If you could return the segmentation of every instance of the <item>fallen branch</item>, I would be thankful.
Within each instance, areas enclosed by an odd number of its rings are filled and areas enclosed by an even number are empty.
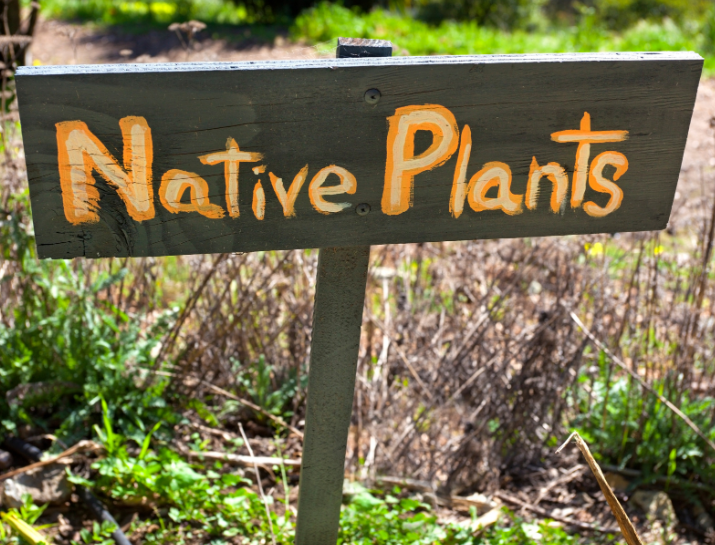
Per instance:
[[[693,421],[672,403],[647,383],[634,371],[624,362],[609,350],[601,341],[597,339],[578,317],[575,313],[570,312],[571,318],[579,327],[593,344],[611,358],[611,360],[624,370],[646,390],[653,395],[680,418],[702,439],[707,443],[709,447],[715,451],[715,443],[707,437]]]
[[[382,484],[390,486],[397,486],[409,490],[425,493],[435,493],[435,489],[431,482],[417,480],[409,478],[405,478],[393,476],[378,476],[376,480]]]
[[[551,519],[577,528],[581,530],[615,534],[621,531],[617,528],[602,528],[579,521],[565,517],[561,517],[549,512],[542,508],[532,505],[502,491],[497,491],[494,495],[506,502],[521,507],[545,518]]]
[[[558,453],[570,442],[572,438],[575,439],[577,446],[585,458],[597,481],[617,521],[625,539],[628,545],[644,545],[630,520],[606,480],[599,466],[593,457],[586,443],[577,432],[573,432],[567,439],[562,446],[555,452]]]
[[[0,36],[0,46],[13,45],[25,46],[30,44],[33,40],[33,36],[25,36],[19,35],[7,36],[3,35],[5,36]]]
[[[63,458],[68,457],[80,451],[89,450],[98,450],[102,447],[92,441],[84,440],[67,449],[58,455],[8,472],[0,476],[0,482],[5,480],[38,468],[53,464]]]
[[[286,459],[275,457],[238,455],[229,453],[224,453],[212,451],[201,452],[193,451],[189,451],[188,455],[190,459],[197,460],[205,459],[225,462],[243,466],[252,466],[256,464],[263,466],[283,465],[286,466],[300,466],[302,460],[292,459]]]

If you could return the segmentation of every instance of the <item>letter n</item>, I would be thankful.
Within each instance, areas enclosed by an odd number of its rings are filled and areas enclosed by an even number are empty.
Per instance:
[[[99,195],[92,173],[94,169],[115,189],[124,203],[131,218],[137,221],[152,219],[155,215],[152,180],[153,145],[149,126],[143,117],[127,116],[119,121],[123,139],[123,168],[83,121],[69,121],[57,123],[58,163],[65,216],[70,223],[75,224],[99,222]]]

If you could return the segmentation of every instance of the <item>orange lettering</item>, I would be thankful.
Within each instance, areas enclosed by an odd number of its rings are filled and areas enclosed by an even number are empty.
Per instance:
[[[282,179],[269,172],[269,178],[276,194],[282,206],[285,217],[295,217],[295,202],[300,191],[307,177],[308,171],[308,165],[305,165],[298,173],[289,187],[288,191],[285,190]]]
[[[612,151],[606,151],[595,157],[591,166],[589,178],[589,184],[591,188],[599,192],[611,194],[611,196],[606,206],[602,208],[590,201],[584,204],[584,211],[589,215],[593,217],[604,217],[619,208],[623,198],[623,192],[621,188],[613,182],[617,181],[628,169],[628,160],[624,154]],[[613,181],[607,179],[603,177],[603,168],[607,165],[615,166],[616,170],[613,176]]]
[[[355,176],[344,168],[334,165],[330,165],[322,169],[314,176],[309,185],[309,196],[311,203],[316,210],[323,214],[327,214],[339,212],[352,206],[351,204],[346,202],[338,203],[333,203],[325,200],[324,196],[328,195],[351,194],[355,193],[357,185]],[[340,184],[333,186],[324,187],[323,185],[330,174],[336,174],[340,179]]]
[[[591,131],[591,118],[589,113],[585,112],[580,124],[580,130],[569,130],[552,133],[551,137],[553,141],[561,143],[578,143],[574,172],[571,200],[571,207],[576,208],[581,205],[584,197],[589,169],[590,149],[591,144],[626,141],[629,131]]]
[[[515,215],[522,212],[522,195],[512,194],[510,190],[512,175],[510,168],[507,164],[500,162],[489,162],[470,179],[468,191],[468,200],[471,207],[474,211],[491,210],[501,210],[510,215]],[[486,194],[493,187],[498,187],[497,197],[487,199]]]
[[[385,182],[381,204],[383,213],[390,215],[397,215],[403,213],[412,206],[414,197],[414,177],[419,173],[430,170],[445,163],[457,149],[459,133],[456,121],[453,114],[443,106],[428,104],[397,108],[394,115],[388,118],[387,157],[385,175]],[[428,149],[415,157],[414,146],[415,133],[419,130],[426,130],[432,132],[433,140]]]
[[[528,178],[527,185],[525,203],[527,208],[531,210],[536,209],[540,187],[539,186],[540,181],[544,176],[553,183],[550,206],[553,213],[559,213],[562,204],[565,198],[569,182],[568,177],[563,167],[557,163],[551,162],[544,166],[539,166],[535,157],[533,157]]]
[[[220,206],[210,203],[208,195],[209,189],[207,182],[197,174],[176,169],[172,169],[165,173],[162,177],[159,193],[160,200],[164,207],[171,213],[188,212],[196,211],[208,218],[217,219],[224,216],[224,211]],[[184,193],[188,188],[190,195],[190,203],[182,203],[181,200]]]
[[[265,193],[262,186],[260,179],[254,187],[252,207],[255,217],[259,220],[263,220],[265,215]]]
[[[455,171],[452,190],[450,198],[449,209],[453,217],[457,218],[462,214],[467,191],[466,174],[472,146],[471,130],[469,126],[465,124],[461,134],[459,151]]]
[[[122,168],[102,143],[82,121],[69,121],[57,123],[58,161],[64,212],[68,222],[75,224],[99,222],[99,195],[92,173],[94,169],[113,187],[126,205],[129,216],[136,221],[152,219],[155,215],[152,180],[153,146],[150,129],[144,117],[127,116],[121,119],[119,123],[123,139],[123,152],[124,168]]]
[[[204,155],[199,157],[202,163],[212,165],[222,162],[224,163],[224,172],[226,187],[226,202],[230,217],[240,217],[238,198],[239,194],[239,166],[241,162],[255,162],[262,159],[262,153],[242,152],[233,138],[228,138],[226,145],[227,150]]]

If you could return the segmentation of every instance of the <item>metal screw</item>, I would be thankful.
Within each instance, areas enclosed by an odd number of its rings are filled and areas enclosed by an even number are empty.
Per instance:
[[[368,89],[364,95],[364,99],[367,104],[373,105],[377,104],[381,97],[381,92],[377,89]]]
[[[371,209],[370,205],[366,203],[363,203],[356,206],[356,213],[361,216],[365,216],[369,213]]]

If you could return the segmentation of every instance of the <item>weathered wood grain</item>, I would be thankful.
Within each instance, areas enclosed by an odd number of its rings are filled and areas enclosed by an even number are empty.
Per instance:
[[[313,61],[51,67],[22,67],[16,79],[39,256],[53,258],[164,255],[451,240],[664,229],[668,221],[703,61],[694,53],[585,54],[323,59]],[[452,111],[460,128],[469,123],[473,142],[468,178],[489,161],[507,162],[513,174],[512,191],[523,195],[533,155],[540,163],[559,162],[572,178],[577,145],[552,142],[551,133],[578,128],[585,111],[591,115],[593,130],[628,130],[629,139],[615,144],[594,145],[592,156],[611,148],[628,156],[629,169],[618,182],[624,193],[621,207],[603,219],[592,217],[579,208],[552,214],[548,208],[549,191],[545,191],[537,209],[510,216],[501,211],[472,211],[468,205],[458,219],[449,213],[449,200],[457,157],[456,152],[444,165],[416,176],[413,207],[398,216],[381,212],[386,156],[387,118],[402,106],[438,103]],[[140,222],[131,219],[115,190],[95,175],[100,198],[99,222],[72,225],[63,214],[55,123],[81,119],[119,161],[124,151],[118,121],[125,116],[143,116],[153,130],[156,218]],[[209,184],[211,202],[226,208],[223,165],[202,165],[198,156],[225,149],[227,138],[234,138],[242,150],[263,153],[267,172],[255,176],[249,164],[242,164],[239,179],[240,218],[210,219],[196,212],[172,214],[162,207],[156,193],[162,173],[174,168],[200,174]],[[325,165],[338,164],[356,175],[356,194],[334,196],[335,202],[350,202],[352,207],[332,215],[318,214],[308,201],[307,182],[296,200],[295,217],[286,219],[266,174],[271,170],[288,184],[304,165],[309,165],[308,180]],[[258,221],[251,210],[253,186],[260,177],[266,193],[265,219]],[[365,92],[377,88],[381,96],[376,105],[365,102]],[[585,197],[603,205],[608,196],[588,189]],[[356,206],[365,203],[371,207],[368,215],[357,215]],[[418,134],[417,147],[430,144]]]
[[[370,253],[370,246],[345,247],[321,248],[319,254],[311,345],[305,428],[299,491],[299,499],[295,545],[335,545],[338,536],[347,443],[352,410],[366,285]],[[386,41],[339,38],[337,53],[338,58],[363,57],[386,57],[392,55],[392,45]]]

